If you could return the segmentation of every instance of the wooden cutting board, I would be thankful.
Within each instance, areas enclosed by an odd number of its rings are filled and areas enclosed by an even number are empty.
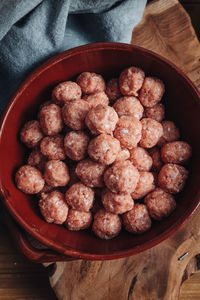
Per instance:
[[[68,262],[59,262],[52,265],[52,273],[50,277],[50,283],[58,298],[64,300],[77,300],[81,299],[94,300],[169,300],[177,300],[179,295],[180,287],[183,281],[200,267],[200,207],[195,213],[187,224],[172,237],[153,248],[140,254],[127,258],[110,261],[87,261],[83,260]],[[148,5],[146,9],[142,20],[133,32],[131,44],[143,46],[168,58],[183,70],[200,89],[200,45],[194,31],[189,17],[177,0],[157,0]]]

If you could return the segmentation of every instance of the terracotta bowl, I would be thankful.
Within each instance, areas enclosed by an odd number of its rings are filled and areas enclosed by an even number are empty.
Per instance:
[[[95,259],[111,259],[123,257],[138,253],[152,247],[176,232],[185,221],[192,215],[199,204],[200,196],[200,104],[198,91],[189,79],[174,65],[165,59],[154,53],[145,49],[125,44],[111,43],[98,43],[79,47],[57,55],[45,63],[30,75],[19,88],[9,103],[1,122],[0,143],[0,153],[1,165],[0,170],[1,190],[5,204],[12,215],[25,230],[47,246],[63,254],[78,258]],[[46,223],[42,218],[38,209],[36,196],[28,196],[19,191],[16,187],[13,180],[16,169],[26,161],[27,155],[26,149],[19,140],[19,130],[26,121],[36,118],[38,107],[42,102],[50,99],[52,88],[59,82],[76,78],[79,73],[85,71],[100,73],[107,78],[118,75],[120,71],[131,65],[139,66],[149,75],[155,76],[164,81],[166,88],[164,99],[167,118],[174,121],[180,129],[182,138],[190,143],[193,149],[193,156],[189,166],[190,174],[184,191],[177,196],[177,208],[169,217],[160,222],[154,222],[150,231],[141,235],[132,235],[124,231],[115,239],[107,241],[96,238],[90,230],[79,232],[69,232],[62,226]]]

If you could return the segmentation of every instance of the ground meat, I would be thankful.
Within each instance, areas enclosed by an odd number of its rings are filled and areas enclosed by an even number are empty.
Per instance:
[[[142,147],[147,148],[151,148],[156,145],[159,140],[163,134],[163,129],[161,124],[155,120],[150,118],[145,118],[141,120],[142,128],[142,137],[139,144]]]
[[[162,160],[166,163],[175,163],[180,164],[185,162],[190,158],[191,154],[191,147],[187,142],[181,141],[178,141],[174,142],[168,143],[163,146],[161,150],[161,154]]]
[[[39,202],[39,205],[41,213],[46,221],[46,222],[50,223],[61,224],[65,222],[68,214],[68,207],[65,201],[64,200],[64,194],[56,190],[53,191],[49,193],[43,193],[41,194],[41,198]]]
[[[120,141],[121,146],[126,148],[131,149],[134,147],[136,147],[141,138],[142,129],[142,125],[140,121],[137,119],[133,117],[129,116],[121,116],[117,124],[114,132],[114,136]]]
[[[59,84],[55,87],[52,93],[52,101],[61,106],[65,104],[66,102],[79,99],[81,98],[81,94],[82,94],[80,86],[74,82],[70,81],[66,81]]]
[[[132,198],[136,200],[137,199],[141,199],[145,196],[150,192],[155,189],[154,181],[154,177],[152,173],[150,172],[140,172],[140,175],[139,180],[136,187],[135,191],[131,194]]]
[[[104,209],[100,209],[94,216],[94,221],[92,227],[93,232],[100,238],[103,239],[111,239],[117,236],[119,233],[121,229],[121,220],[119,216],[115,214],[108,212],[107,213]]]
[[[149,193],[145,198],[144,201],[147,206],[149,213],[152,218],[156,220],[160,220],[165,217],[166,217],[171,214],[171,213],[176,207],[176,202],[173,196],[170,194],[159,188],[156,188],[153,192]]]
[[[80,100],[76,100],[69,102],[66,103],[62,109],[62,113],[63,119],[65,124],[74,130],[80,130],[84,128],[85,126],[85,118],[90,109],[89,104],[85,101],[81,99]]]
[[[39,112],[39,119],[42,130],[46,135],[52,136],[57,134],[61,131],[63,127],[63,123],[61,114],[61,110],[59,106],[55,104],[49,104],[51,105],[47,105],[43,106]]]
[[[160,122],[164,119],[165,113],[165,109],[163,104],[160,103],[152,107],[149,107],[145,108],[144,113],[146,118],[150,118],[154,119],[159,122]]]
[[[160,172],[158,176],[158,185],[166,191],[173,194],[179,193],[183,188],[187,179],[188,175],[188,171],[182,166],[174,164],[165,164],[160,171]]]
[[[158,172],[159,172],[163,165],[163,163],[161,159],[161,155],[160,151],[158,147],[154,147],[150,149],[148,149],[148,151],[153,161],[152,168],[153,171]]]
[[[65,198],[65,199],[69,206],[73,208],[81,211],[88,211],[92,208],[94,200],[94,191],[90,188],[79,182],[74,184],[66,191]]]
[[[136,167],[134,167],[130,161],[126,160],[127,161],[121,161],[117,162],[114,164],[109,168],[108,168],[104,174],[104,180],[106,185],[112,192],[117,193],[130,193],[134,191],[136,187],[137,183],[139,179],[139,173]]]
[[[34,167],[35,167],[41,171],[43,171],[46,161],[46,158],[45,157],[38,148],[34,148],[36,149],[33,149],[28,158],[28,164]]]
[[[162,122],[163,130],[163,134],[159,141],[158,142],[158,146],[161,147],[166,143],[168,142],[172,142],[178,140],[180,137],[179,130],[174,123],[175,122],[169,121],[164,121]]]
[[[28,194],[36,194],[40,192],[43,189],[45,182],[42,175],[40,171],[36,169],[36,168],[29,165],[23,165],[25,166],[21,166],[17,171],[15,175],[15,181],[18,188],[19,189],[25,193]]]
[[[91,140],[88,147],[88,153],[91,158],[95,161],[97,161],[102,164],[108,165],[113,163],[115,160],[120,150],[120,145],[119,141],[115,138],[109,135],[105,134],[100,134],[100,135]]]
[[[91,225],[92,221],[92,213],[90,212],[80,211],[72,209],[69,209],[69,210],[66,222],[65,221],[65,226],[66,226],[68,230],[73,231],[77,231],[86,229]]]
[[[113,107],[116,111],[119,117],[124,116],[130,116],[134,117],[139,120],[142,118],[144,109],[140,102],[137,98],[132,96],[127,96],[119,98],[114,104]]]
[[[125,228],[128,232],[137,234],[141,234],[147,231],[151,228],[151,221],[146,205],[142,204],[135,204],[132,210],[131,210],[122,215],[123,223]]]
[[[85,185],[91,187],[103,187],[104,185],[103,178],[103,174],[106,168],[106,166],[101,164],[97,162],[95,162],[90,159],[86,159],[81,161],[77,164],[76,170],[76,174]]]
[[[85,132],[81,131],[72,131],[67,134],[66,135],[64,139],[64,147],[66,155],[71,159],[77,161],[81,160],[85,158],[87,154],[87,149],[89,141],[89,137],[88,136]]]
[[[135,67],[130,67],[126,69],[120,74],[119,82],[120,90],[123,95],[134,96],[138,96],[138,91],[142,86],[145,76],[144,72],[139,68]]]
[[[116,214],[122,214],[132,209],[134,204],[134,202],[132,198],[129,194],[121,193],[119,194],[113,193],[107,189],[105,189],[102,193],[102,202],[104,207],[107,212],[110,212]]]
[[[152,107],[158,103],[161,99],[165,91],[165,89],[164,85],[162,81],[156,78],[150,77],[146,77],[143,83],[139,96],[140,101],[144,107]]]
[[[129,159],[130,155],[130,153],[128,149],[122,148],[121,149],[118,154],[116,158],[115,162],[121,161],[125,161],[125,160]]]
[[[50,160],[56,159],[59,160],[63,160],[66,158],[64,149],[63,140],[63,136],[61,135],[58,135],[54,136],[48,136],[43,138],[40,144],[40,148],[43,155],[44,155]]]
[[[98,74],[94,73],[86,72],[82,72],[78,77],[76,81],[79,86],[81,87],[83,94],[91,94],[103,91],[105,91],[106,85],[105,87],[105,82],[102,76]]]
[[[113,102],[122,96],[120,90],[119,85],[118,78],[113,78],[109,80],[106,85],[106,93],[108,96],[111,102]]]
[[[34,120],[27,122],[23,127],[20,132],[20,138],[23,143],[29,148],[32,148],[37,146],[40,142],[43,137],[43,133],[42,133],[40,125],[38,121]]]
[[[109,105],[109,101],[108,96],[104,93],[106,92],[100,92],[93,94],[89,95],[85,95],[83,98],[83,100],[84,100],[89,104],[90,108],[93,108],[100,104],[105,105]]]
[[[94,108],[90,110],[86,117],[85,121],[87,126],[93,134],[97,135],[101,133],[105,133],[110,134],[114,131],[116,124],[118,120],[118,116],[114,109],[112,107],[104,105],[99,104]]]
[[[133,164],[139,171],[149,171],[151,169],[153,161],[152,160],[152,159],[146,150],[140,147],[137,147],[130,150],[130,159],[129,159]]]
[[[55,187],[62,186],[66,186],[70,179],[69,172],[67,165],[63,162],[59,160],[51,160],[46,163],[45,168],[44,176],[46,183],[50,186]]]

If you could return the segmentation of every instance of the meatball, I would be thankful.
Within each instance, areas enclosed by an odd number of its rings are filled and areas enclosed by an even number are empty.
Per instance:
[[[107,212],[110,212],[116,214],[122,214],[132,209],[133,208],[134,202],[132,198],[129,194],[121,193],[119,194],[113,193],[107,189],[106,190],[102,192],[102,202],[104,207]]]
[[[144,109],[143,108],[143,107],[138,99],[134,97],[126,96],[127,97],[122,97],[117,100],[114,104],[113,107],[116,111],[119,117],[124,116],[130,116],[134,117],[139,120],[142,118]]]
[[[158,147],[154,147],[150,149],[148,149],[148,151],[153,161],[152,168],[153,171],[158,172],[159,172],[163,165],[163,163],[161,159],[161,155],[160,151]]]
[[[65,199],[69,206],[73,208],[78,210],[87,212],[88,211],[92,208],[94,200],[94,191],[90,188],[79,182],[74,184],[66,191],[65,198]]]
[[[54,88],[52,94],[52,98],[53,102],[57,104],[62,106],[63,105],[67,102],[70,101],[80,99],[82,94],[80,86],[74,82],[70,81],[66,81],[59,84]]]
[[[118,78],[113,78],[109,80],[106,85],[106,93],[108,96],[110,101],[113,102],[122,96],[120,90],[119,85]]]
[[[63,160],[66,158],[64,149],[63,140],[63,136],[59,135],[55,136],[47,136],[43,138],[40,144],[40,148],[43,155],[44,155],[50,160],[56,159],[59,160]]]
[[[130,158],[130,154],[129,150],[125,148],[121,148],[116,158],[115,162],[122,161],[124,161]]]
[[[159,175],[158,176],[158,185],[166,191],[173,194],[179,193],[183,188],[187,179],[188,175],[188,171],[182,166],[175,164],[165,164],[160,171]]]
[[[185,162],[190,158],[191,154],[191,147],[187,142],[181,141],[178,141],[174,142],[168,143],[163,146],[161,150],[161,154],[162,160],[166,163],[175,163],[180,164]]]
[[[86,117],[85,121],[87,126],[90,130],[92,134],[97,135],[101,133],[105,133],[110,134],[114,131],[116,124],[118,120],[118,116],[114,109],[112,107],[100,104],[90,110]]]
[[[41,198],[39,202],[39,205],[41,213],[46,221],[46,222],[50,223],[61,224],[65,222],[68,214],[68,207],[65,201],[64,200],[64,194],[56,190],[53,191],[49,193],[43,193],[41,194]]]
[[[120,90],[123,95],[134,96],[138,96],[138,91],[142,86],[145,76],[144,72],[139,68],[133,66],[126,69],[120,74],[119,82]]]
[[[106,166],[101,164],[97,162],[95,162],[89,159],[87,159],[80,161],[77,165],[76,170],[76,174],[85,185],[91,187],[103,187],[104,185],[103,178],[103,174],[106,168]]]
[[[117,236],[119,233],[121,229],[121,220],[119,216],[115,214],[108,212],[107,213],[104,209],[100,209],[94,216],[94,221],[92,227],[93,232],[100,238],[103,239],[111,239]]]
[[[165,109],[163,104],[159,103],[152,107],[149,107],[145,108],[144,113],[146,118],[150,118],[154,119],[159,122],[160,122],[164,119],[165,113]]]
[[[156,188],[155,190],[150,193],[145,197],[144,201],[147,206],[149,213],[152,218],[156,220],[160,220],[163,218],[168,216],[176,207],[176,202],[173,196],[170,194],[159,188]]]
[[[27,147],[32,148],[37,146],[40,142],[43,137],[43,134],[41,130],[39,122],[35,120],[33,120],[26,123],[21,130],[20,134],[20,138],[21,140]]]
[[[64,105],[62,109],[62,113],[63,119],[65,124],[74,130],[80,130],[84,128],[85,126],[85,118],[90,109],[89,104],[85,101],[81,99],[80,100],[76,100],[69,102],[68,102]]]
[[[146,205],[142,204],[135,204],[132,210],[131,210],[127,212],[122,215],[123,223],[125,228],[128,232],[137,234],[141,234],[147,231],[151,228],[151,219],[148,212]]]
[[[67,165],[63,162],[59,160],[51,160],[46,163],[45,168],[44,176],[46,183],[50,186],[55,187],[62,186],[66,186],[70,179],[69,172]]]
[[[35,148],[36,149],[33,149],[28,158],[28,164],[40,170],[41,171],[43,171],[46,161],[46,159],[44,155],[43,155],[39,149]]]
[[[150,118],[145,118],[141,120],[142,126],[142,137],[139,144],[142,147],[147,148],[151,148],[156,145],[159,140],[163,134],[163,129],[161,124],[155,120]]]
[[[141,122],[137,119],[133,117],[129,116],[121,116],[117,124],[114,132],[114,136],[120,141],[121,146],[126,148],[131,149],[134,147],[136,147],[141,138],[142,130],[142,126]]]
[[[151,169],[153,161],[152,160],[152,159],[146,150],[140,147],[137,147],[130,150],[130,157],[129,159],[133,164],[139,171],[149,171]]]
[[[68,230],[73,231],[77,231],[86,229],[91,225],[92,221],[92,213],[90,212],[80,211],[72,209],[69,209],[69,210],[66,222],[65,221],[65,226],[66,226]]]
[[[179,129],[178,129],[174,123],[175,122],[169,121],[164,121],[162,122],[163,130],[163,134],[159,141],[158,142],[158,146],[161,147],[166,143],[168,142],[172,142],[178,140],[180,137]]]
[[[104,180],[106,185],[112,192],[117,193],[130,193],[134,191],[138,182],[139,178],[139,173],[136,167],[134,167],[130,161],[126,160],[127,161],[121,161],[117,162],[107,169],[105,173],[104,174]]]
[[[90,108],[93,108],[100,104],[104,105],[108,105],[109,104],[109,100],[107,94],[106,96],[105,92],[100,92],[93,94],[89,95],[85,95],[83,98],[83,100],[84,100],[89,104]]]
[[[91,140],[88,147],[88,153],[91,158],[95,161],[97,161],[102,164],[108,165],[113,163],[115,160],[120,150],[120,145],[119,141],[115,138],[109,135],[105,134],[100,134],[100,135]]]
[[[63,123],[61,114],[61,110],[59,106],[55,104],[49,104],[51,105],[47,105],[43,106],[39,112],[39,119],[42,130],[46,135],[52,136],[57,134],[61,131],[63,127]]]
[[[84,159],[87,154],[87,149],[89,141],[89,137],[88,136],[85,132],[81,131],[72,131],[67,134],[66,135],[64,139],[64,147],[66,155],[71,159],[77,161]]]
[[[135,191],[131,194],[132,198],[136,200],[136,199],[140,199],[147,195],[150,192],[155,189],[154,181],[154,177],[152,173],[150,172],[140,172],[140,175],[139,180],[136,187]]]
[[[98,74],[94,73],[86,72],[82,72],[78,77],[76,81],[77,83],[81,88],[83,93],[86,94],[91,94],[103,91],[105,91],[106,85],[105,87],[105,82],[102,76]]]
[[[45,182],[42,175],[40,171],[36,169],[36,168],[29,165],[23,165],[25,166],[21,166],[17,171],[15,175],[15,181],[18,188],[19,189],[25,193],[28,194],[36,194],[40,192],[43,189]]]
[[[139,99],[143,106],[148,107],[152,107],[158,103],[161,99],[165,91],[165,89],[164,85],[162,81],[156,78],[150,77],[146,77],[144,80],[141,90],[140,89]]]

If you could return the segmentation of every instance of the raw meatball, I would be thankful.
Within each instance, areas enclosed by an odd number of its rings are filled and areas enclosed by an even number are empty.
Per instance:
[[[67,191],[65,195],[65,199],[69,206],[75,209],[82,211],[88,211],[92,208],[94,200],[94,191],[90,188],[79,182],[74,184],[73,184]]]
[[[118,154],[116,158],[115,162],[121,161],[125,161],[125,160],[129,159],[130,155],[130,153],[128,149],[122,148],[121,149]]]
[[[88,103],[85,101],[81,99],[79,100],[75,100],[71,102],[67,102],[62,109],[62,113],[63,119],[65,124],[74,130],[80,130],[84,128],[85,126],[85,118],[90,108]]]
[[[158,176],[158,185],[166,191],[173,194],[179,193],[183,188],[187,179],[188,175],[188,171],[182,166],[174,164],[165,164],[160,171],[160,172]]]
[[[133,164],[139,171],[149,171],[151,169],[153,161],[152,160],[152,159],[146,150],[140,147],[137,147],[130,150],[130,160]]]
[[[20,134],[20,138],[21,140],[27,147],[32,148],[38,145],[43,137],[43,134],[41,130],[39,122],[35,120],[33,120],[26,123],[21,130]]]
[[[69,172],[67,165],[63,162],[59,160],[51,160],[47,162],[45,166],[45,170],[44,175],[46,183],[50,186],[56,187],[61,186],[66,186],[70,179]]]
[[[168,142],[172,142],[178,140],[180,137],[179,130],[174,123],[175,122],[169,121],[164,121],[162,122],[163,130],[163,134],[159,141],[158,142],[158,146],[161,147],[166,143]]]
[[[104,207],[107,212],[110,212],[116,214],[122,214],[132,209],[134,204],[134,202],[131,196],[128,194],[123,193],[119,194],[113,193],[107,189],[106,190],[102,192],[102,202]]]
[[[130,116],[134,117],[139,120],[142,118],[144,109],[143,108],[143,107],[138,99],[132,96],[132,97],[125,96],[127,97],[122,97],[117,100],[114,104],[113,107],[116,111],[119,117],[124,116]]]
[[[63,105],[67,102],[70,101],[80,99],[82,94],[80,86],[74,82],[70,81],[66,81],[59,84],[55,87],[52,93],[52,100],[57,104],[62,106]]]
[[[100,104],[90,110],[86,117],[85,121],[87,126],[93,134],[97,135],[101,133],[105,133],[110,134],[114,131],[116,124],[118,120],[118,116],[114,109],[112,107]]]
[[[134,191],[138,182],[139,178],[139,173],[136,167],[134,167],[130,161],[126,160],[127,161],[121,161],[117,162],[114,164],[109,168],[108,168],[104,174],[104,180],[106,185],[112,192],[117,193],[130,193]]]
[[[51,105],[47,105],[43,106],[39,112],[39,119],[42,130],[46,135],[48,135],[52,136],[57,134],[61,131],[63,127],[63,123],[61,114],[61,110],[59,106],[55,104],[49,104]]]
[[[73,231],[77,231],[86,229],[91,225],[92,221],[92,216],[91,212],[80,211],[72,209],[69,209],[69,211],[66,222],[65,221],[65,226],[66,226],[68,230]]]
[[[156,121],[160,122],[164,119],[165,113],[165,109],[163,104],[160,103],[152,107],[145,108],[144,113],[145,113],[145,117],[147,118],[151,118],[156,120]]]
[[[148,151],[153,161],[152,168],[153,171],[158,172],[159,172],[163,165],[163,163],[161,159],[161,155],[160,151],[158,147],[154,147],[150,149],[148,149]]]
[[[156,78],[150,77],[146,77],[144,81],[140,92],[139,99],[143,106],[148,107],[152,107],[158,103],[161,99],[165,91],[165,89],[164,85],[162,81]]]
[[[155,189],[154,181],[154,177],[152,173],[150,172],[140,172],[140,175],[139,180],[136,187],[135,191],[131,194],[132,198],[136,200],[136,199],[140,199],[147,195],[150,192]]]
[[[131,233],[139,234],[143,233],[147,231],[151,228],[151,221],[146,205],[142,204],[135,204],[132,210],[129,211],[124,214],[123,215],[122,217],[124,226],[127,231]]]
[[[175,201],[173,196],[170,194],[159,188],[156,188],[153,192],[150,193],[145,197],[144,201],[147,206],[149,213],[152,218],[156,220],[160,220],[165,217],[166,217],[171,214],[171,213],[176,207],[176,201]]]
[[[106,166],[101,164],[97,162],[95,162],[89,159],[85,159],[78,163],[76,169],[76,174],[85,185],[91,187],[103,187],[104,185],[103,178],[103,174],[106,168]]]
[[[39,202],[39,205],[41,213],[46,221],[46,222],[50,223],[61,224],[65,222],[68,214],[68,207],[65,201],[64,200],[64,195],[60,192],[56,190],[53,191],[49,193],[43,193],[41,194],[41,198]]]
[[[107,213],[104,209],[100,209],[94,216],[94,221],[92,227],[93,232],[100,238],[103,239],[111,239],[117,236],[119,233],[121,229],[121,220],[119,216],[115,214],[108,212]]]
[[[105,134],[100,134],[100,135],[91,140],[88,147],[88,153],[91,158],[95,161],[97,161],[102,164],[108,165],[113,163],[115,160],[120,150],[120,145],[119,141],[115,138],[109,135]]]
[[[166,163],[177,163],[177,164],[186,162],[190,157],[191,155],[191,147],[187,142],[181,141],[175,141],[177,142],[173,142],[165,144],[161,150],[161,154],[162,160]]]
[[[139,144],[142,147],[147,148],[151,148],[156,145],[159,140],[163,134],[163,129],[161,124],[155,120],[150,118],[145,118],[141,120],[142,126],[142,137]]]
[[[113,102],[122,96],[120,90],[118,80],[118,78],[113,78],[107,82],[106,87],[106,93],[108,96],[111,102]]]
[[[85,95],[83,98],[83,100],[84,100],[89,104],[90,108],[93,108],[100,104],[104,105],[108,105],[109,104],[109,100],[106,94],[104,93],[106,92],[100,92],[93,94],[89,95]]]
[[[63,140],[63,136],[59,135],[55,136],[48,136],[43,138],[40,144],[40,147],[42,154],[46,156],[49,160],[57,159],[58,160],[63,160],[66,158],[64,149]]]
[[[87,149],[89,141],[89,137],[88,136],[85,132],[81,131],[72,131],[67,134],[66,135],[64,139],[64,146],[66,155],[73,160],[78,161],[84,159],[87,154]]]
[[[133,117],[129,116],[121,116],[117,124],[114,132],[114,136],[120,141],[121,146],[126,148],[131,149],[134,147],[136,147],[141,138],[142,129],[142,125],[140,121],[137,119]]]
[[[30,154],[28,158],[28,164],[34,167],[35,167],[41,171],[43,170],[46,162],[46,158],[45,157],[41,152],[40,150],[36,148],[37,149],[33,149],[33,150]]]
[[[36,168],[29,165],[24,165],[19,168],[15,175],[15,179],[17,187],[22,191],[27,194],[36,194],[40,192],[43,189],[45,182],[40,171],[36,169]]]
[[[94,73],[86,72],[82,72],[78,77],[76,81],[77,83],[81,88],[83,93],[86,94],[91,94],[103,91],[105,91],[106,85],[105,87],[105,82],[102,76],[98,74]]]
[[[120,90],[123,95],[134,96],[138,96],[138,91],[142,86],[144,79],[145,75],[143,71],[139,68],[135,67],[130,67],[126,69],[120,74],[119,82]]]

